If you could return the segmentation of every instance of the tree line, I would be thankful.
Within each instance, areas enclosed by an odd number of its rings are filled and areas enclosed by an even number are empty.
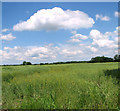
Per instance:
[[[99,56],[91,58],[91,60],[89,61],[74,61],[60,62],[46,63],[40,63],[39,65],[46,65],[59,64],[63,64],[76,63],[93,63],[106,62],[120,62],[120,55],[116,54],[114,57],[114,58],[107,57],[103,56]],[[29,62],[23,61],[23,64],[21,65],[32,65],[32,64],[33,63]],[[33,64],[34,65],[38,65],[39,64]]]

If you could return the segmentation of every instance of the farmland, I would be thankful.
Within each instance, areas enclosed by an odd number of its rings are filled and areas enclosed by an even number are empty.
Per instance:
[[[2,66],[2,102],[3,108],[8,109],[117,109],[118,107],[118,88],[119,84],[118,71],[118,63],[113,62],[115,63],[81,63],[50,65],[37,65],[15,66]]]

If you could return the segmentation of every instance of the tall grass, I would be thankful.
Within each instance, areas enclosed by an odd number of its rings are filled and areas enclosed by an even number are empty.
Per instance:
[[[105,71],[108,70],[114,70],[118,68],[118,64],[116,63],[80,63],[76,64],[72,64],[50,65],[46,65],[42,66],[38,65],[34,66],[4,66],[2,67],[3,71],[2,78],[3,82],[2,86],[3,98],[3,108],[10,109],[117,109],[118,107],[118,80],[110,75],[109,76],[105,75]]]

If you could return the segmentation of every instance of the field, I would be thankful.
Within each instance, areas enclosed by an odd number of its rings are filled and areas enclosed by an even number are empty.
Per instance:
[[[71,64],[67,64],[49,65],[42,65],[10,66],[3,66],[2,69],[2,89],[3,99],[2,97],[3,103],[2,101],[3,108],[8,109],[117,109],[118,107],[118,88],[119,84],[118,71],[118,63],[76,63]]]

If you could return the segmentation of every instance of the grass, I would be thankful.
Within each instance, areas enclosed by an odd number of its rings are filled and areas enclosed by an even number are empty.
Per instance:
[[[3,108],[8,109],[118,109],[118,95],[119,79],[114,76],[114,72],[117,76],[118,72],[118,63],[76,63],[78,64],[45,65],[39,66],[41,65],[19,66],[3,66],[2,69],[2,95],[2,101],[3,100],[2,104]]]

